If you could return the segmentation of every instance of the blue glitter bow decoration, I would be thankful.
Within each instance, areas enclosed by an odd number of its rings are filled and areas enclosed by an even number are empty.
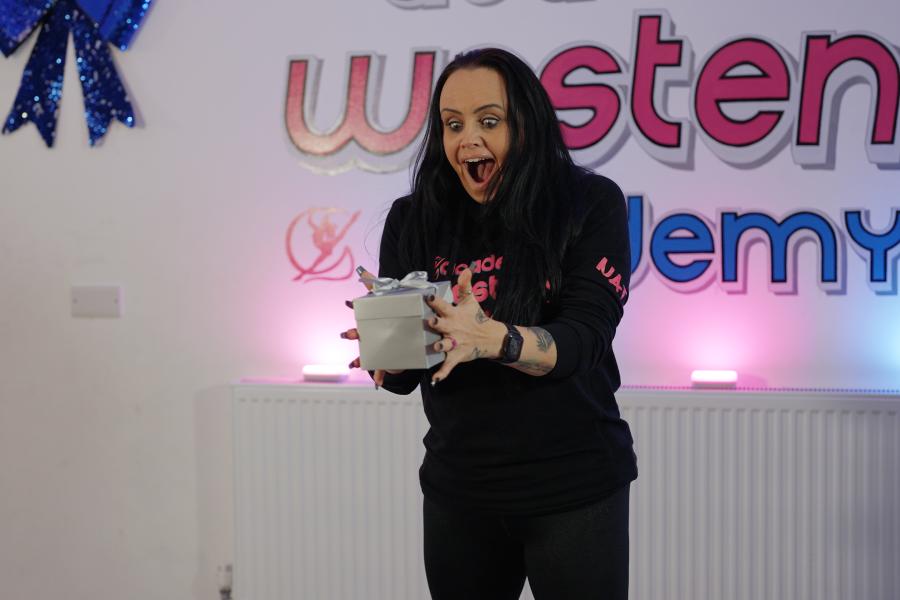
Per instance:
[[[149,8],[151,0],[0,0],[0,51],[10,56],[35,29],[41,29],[24,71],[19,90],[11,111],[4,124],[3,133],[11,133],[30,120],[35,124],[48,147],[53,146],[59,103],[61,99],[69,31],[73,34],[76,61],[84,97],[85,114],[91,146],[105,135],[113,117],[131,128],[135,124],[134,113],[114,64],[108,43],[114,44],[124,51],[136,33]]]

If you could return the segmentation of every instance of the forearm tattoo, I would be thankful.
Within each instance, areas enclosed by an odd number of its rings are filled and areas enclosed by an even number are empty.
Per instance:
[[[512,364],[524,372],[531,375],[544,375],[548,373],[552,370],[552,367],[543,364],[537,361],[531,360],[520,360]]]
[[[527,329],[533,333],[536,337],[538,351],[545,353],[549,351],[553,346],[555,342],[551,334],[545,330],[539,327],[528,327]]]

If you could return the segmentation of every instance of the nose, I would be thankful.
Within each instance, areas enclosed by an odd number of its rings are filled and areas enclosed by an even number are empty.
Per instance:
[[[462,146],[465,148],[483,147],[483,140],[480,134],[481,133],[469,131],[465,136],[462,141]]]

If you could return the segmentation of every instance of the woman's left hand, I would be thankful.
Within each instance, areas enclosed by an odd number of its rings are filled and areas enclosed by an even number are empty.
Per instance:
[[[446,352],[446,357],[440,368],[432,377],[432,385],[445,379],[458,364],[481,358],[499,358],[501,344],[507,330],[504,325],[488,317],[483,311],[472,293],[472,271],[467,268],[458,277],[458,300],[456,306],[436,297],[427,302],[437,314],[428,323],[431,328],[442,335],[442,339],[434,344],[434,350]]]

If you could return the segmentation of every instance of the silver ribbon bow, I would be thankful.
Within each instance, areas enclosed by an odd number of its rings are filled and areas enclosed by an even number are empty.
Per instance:
[[[371,293],[377,295],[385,294],[396,290],[405,289],[425,289],[433,287],[435,285],[427,280],[428,274],[426,271],[414,271],[409,273],[400,280],[385,277],[373,278],[364,278],[360,279],[361,282],[371,284],[372,288]]]

